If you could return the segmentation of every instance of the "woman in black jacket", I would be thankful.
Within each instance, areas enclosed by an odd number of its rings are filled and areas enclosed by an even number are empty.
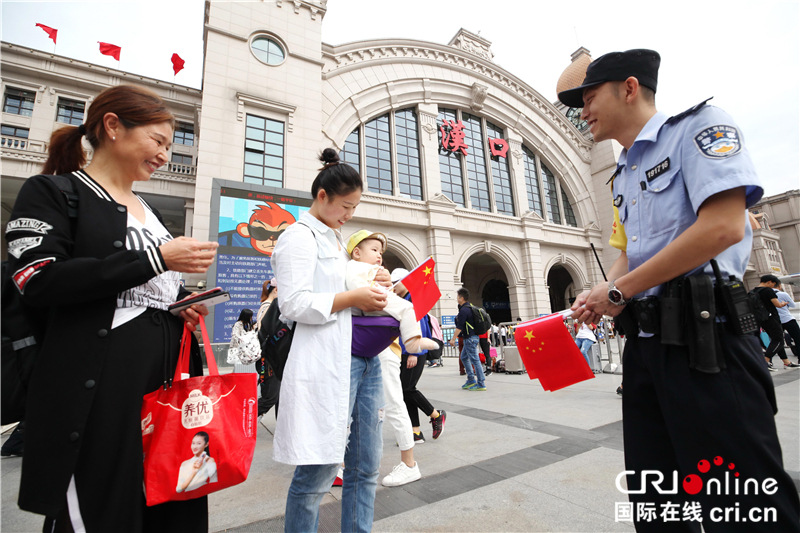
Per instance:
[[[167,161],[167,151],[172,141],[174,118],[162,100],[149,90],[132,86],[117,86],[104,91],[91,103],[84,126],[65,126],[53,132],[44,174],[28,179],[21,189],[7,228],[10,265],[14,283],[26,304],[47,310],[46,330],[32,375],[27,403],[26,438],[19,501],[20,508],[46,516],[45,531],[207,531],[207,503],[205,498],[146,508],[142,487],[143,466],[140,411],[143,395],[160,387],[174,372],[184,320],[193,328],[205,308],[197,306],[175,317],[166,311],[168,305],[189,295],[180,286],[180,273],[203,273],[211,265],[218,244],[181,237],[174,240],[160,221],[160,216],[132,191],[134,181],[147,181],[153,172]],[[87,168],[81,143],[83,135],[95,150]],[[192,374],[203,373],[199,357],[193,359]]]

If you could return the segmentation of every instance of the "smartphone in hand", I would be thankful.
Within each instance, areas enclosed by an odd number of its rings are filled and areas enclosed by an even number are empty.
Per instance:
[[[169,312],[176,316],[180,314],[180,312],[196,304],[203,305],[207,307],[210,307],[218,303],[222,303],[230,300],[230,294],[218,287],[172,304],[168,308]]]

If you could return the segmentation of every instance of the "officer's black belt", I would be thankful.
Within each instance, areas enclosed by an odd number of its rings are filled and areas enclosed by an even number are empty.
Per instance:
[[[660,336],[662,344],[688,347],[690,368],[706,373],[718,373],[725,365],[719,342],[719,331],[714,294],[714,287],[710,276],[700,275],[698,276],[680,277],[666,283],[661,297],[651,296],[633,300],[616,319],[624,333],[629,336],[636,336],[640,332]]]

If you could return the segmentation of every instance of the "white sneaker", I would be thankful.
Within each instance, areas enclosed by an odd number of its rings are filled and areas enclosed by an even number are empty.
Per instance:
[[[400,486],[420,479],[421,476],[417,461],[412,469],[405,464],[402,460],[401,463],[394,467],[393,471],[382,480],[383,486],[389,487]]]

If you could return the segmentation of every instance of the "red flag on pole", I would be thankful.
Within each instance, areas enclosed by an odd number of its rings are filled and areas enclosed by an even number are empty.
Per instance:
[[[437,285],[433,274],[435,263],[432,257],[413,270],[404,278],[401,281],[411,295],[412,301],[415,311],[417,321],[421,320],[432,308],[441,297],[441,293]]]
[[[530,379],[538,379],[544,390],[554,391],[594,377],[593,373],[564,324],[564,316],[560,312],[520,324],[515,327],[514,334],[519,353],[527,370]]]
[[[184,68],[185,62],[177,53],[173,53],[171,60],[173,65],[174,75],[175,75]]]
[[[54,44],[56,43],[57,35],[58,30],[47,26],[37,22],[36,26],[41,28],[47,33],[49,38],[53,40]]]
[[[118,61],[120,60],[121,47],[111,44],[102,42],[98,42],[99,44],[99,49],[101,54],[107,55],[111,56]]]

